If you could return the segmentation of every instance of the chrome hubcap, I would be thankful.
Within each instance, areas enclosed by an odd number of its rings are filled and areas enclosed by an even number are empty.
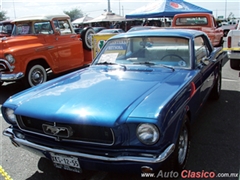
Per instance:
[[[183,164],[186,158],[188,145],[188,132],[186,126],[184,126],[184,128],[181,133],[179,139],[178,154],[178,160],[179,164]]]
[[[31,80],[34,85],[35,85],[39,84],[43,82],[43,77],[44,79],[42,71],[38,69],[37,69],[33,71],[31,76]]]
[[[218,77],[217,84],[217,91],[219,94],[221,86],[220,80],[220,77]]]
[[[89,33],[87,37],[87,41],[90,46],[92,42],[92,37],[93,33]]]

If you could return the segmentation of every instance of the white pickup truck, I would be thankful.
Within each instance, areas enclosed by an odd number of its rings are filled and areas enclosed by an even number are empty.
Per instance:
[[[230,30],[228,34],[226,39],[227,41],[227,46],[226,51],[227,49],[228,58],[230,61],[230,65],[232,69],[236,70],[240,70],[240,23],[237,24],[236,29]]]

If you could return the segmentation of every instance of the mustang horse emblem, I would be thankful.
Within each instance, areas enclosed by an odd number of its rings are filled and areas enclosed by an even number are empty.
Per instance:
[[[46,129],[46,131],[50,130],[53,135],[57,135],[60,131],[64,131],[68,129],[64,128],[56,127],[52,126],[48,126]]]
[[[55,122],[54,125],[43,124],[42,126],[44,133],[57,136],[62,137],[68,137],[72,134],[71,132],[71,128],[69,127],[70,128],[66,127],[57,127]]]

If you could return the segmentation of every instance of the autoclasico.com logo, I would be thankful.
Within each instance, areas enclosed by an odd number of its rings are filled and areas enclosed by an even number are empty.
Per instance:
[[[237,173],[217,173],[213,171],[207,171],[203,170],[201,171],[183,170],[180,172],[175,171],[171,171],[167,172],[167,171],[160,170],[157,174],[155,173],[141,173],[141,177],[144,178],[168,178],[175,179],[180,177],[183,179],[187,179],[185,178],[192,179],[205,179],[222,178],[235,178],[239,177],[239,174]]]

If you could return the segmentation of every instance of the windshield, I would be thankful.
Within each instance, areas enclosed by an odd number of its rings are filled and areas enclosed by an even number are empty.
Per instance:
[[[51,25],[49,21],[39,21],[35,22],[20,22],[16,23],[16,24],[13,31],[13,35],[27,35],[44,34],[53,34],[53,30]]]
[[[189,56],[190,52],[189,47],[189,40],[185,38],[177,37],[134,37],[130,38],[125,38],[109,40],[99,54],[95,60],[93,64],[113,64],[130,65],[134,65],[139,64],[137,65],[159,66],[168,66],[184,68],[190,68],[190,60]]]

